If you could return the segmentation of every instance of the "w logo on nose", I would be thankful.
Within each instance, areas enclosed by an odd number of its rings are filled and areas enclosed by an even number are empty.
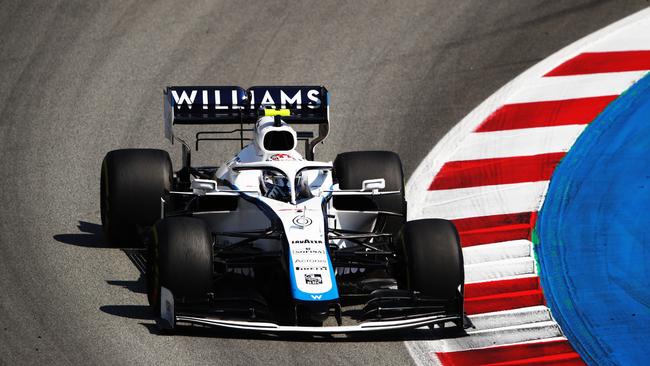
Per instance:
[[[322,297],[322,295],[311,295],[312,299],[316,300],[320,300]]]

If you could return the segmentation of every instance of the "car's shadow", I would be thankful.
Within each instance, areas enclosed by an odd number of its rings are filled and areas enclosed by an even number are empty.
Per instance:
[[[117,316],[125,318],[141,320],[148,320],[155,321],[155,320],[151,313],[151,309],[145,305],[105,305],[98,308],[103,312],[110,315]]]
[[[111,246],[105,239],[103,234],[101,225],[85,221],[80,220],[77,226],[80,232],[76,233],[59,234],[52,236],[56,241],[70,245],[88,248],[109,248],[122,251],[136,268],[139,272],[139,278],[136,280],[107,280],[106,283],[114,286],[118,286],[138,294],[146,294],[146,256],[142,248],[119,248]],[[111,315],[137,319],[153,319],[146,306],[132,305],[107,305],[100,307],[100,310]]]
[[[79,233],[57,234],[52,237],[57,241],[66,244],[83,247],[94,248],[108,248],[109,244],[104,239],[101,225],[96,224],[80,220],[77,227],[80,231]]]
[[[146,328],[152,334],[163,336],[215,338],[228,339],[248,339],[287,342],[390,342],[414,340],[432,340],[444,338],[463,337],[464,333],[454,328],[442,329],[411,329],[374,333],[353,333],[345,335],[319,335],[288,333],[276,334],[211,327],[195,326],[179,326],[173,333],[161,332],[156,324],[150,309],[148,305],[117,304],[100,306],[99,310],[110,315],[131,319],[140,320],[140,324]],[[80,233],[57,234],[52,237],[56,240],[65,244],[89,248],[112,248],[103,236],[101,225],[79,220],[78,228]],[[123,251],[139,272],[139,278],[135,280],[106,280],[108,284],[120,287],[141,295],[146,294],[146,255],[142,249],[134,248],[114,248]]]

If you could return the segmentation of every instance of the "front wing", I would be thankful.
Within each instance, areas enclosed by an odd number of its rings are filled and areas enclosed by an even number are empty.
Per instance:
[[[459,320],[460,316],[438,315],[422,317],[417,318],[386,321],[370,321],[354,325],[316,327],[302,326],[284,326],[273,323],[257,322],[234,321],[188,316],[175,316],[175,322],[205,325],[244,330],[275,332],[316,333],[326,334],[347,333],[352,333],[378,331],[385,331],[411,328],[415,328],[448,322],[454,322]]]
[[[161,291],[161,317],[158,324],[161,329],[173,329],[179,324],[192,324],[241,330],[277,333],[300,333],[323,334],[340,334],[385,331],[414,328],[437,325],[444,327],[445,323],[452,322],[461,329],[470,326],[469,320],[462,314],[437,313],[394,320],[379,320],[367,321],[354,325],[326,326],[301,326],[281,325],[270,322],[247,321],[219,319],[195,314],[176,314],[173,295],[169,290],[163,287]]]

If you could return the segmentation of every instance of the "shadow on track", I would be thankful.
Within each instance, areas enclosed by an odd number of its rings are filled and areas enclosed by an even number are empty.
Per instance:
[[[117,286],[126,289],[130,290],[132,292],[140,294],[147,294],[146,283],[146,276],[144,273],[140,273],[140,277],[136,280],[107,280],[106,283],[110,285]]]
[[[141,274],[141,278],[136,281],[106,281],[112,285],[122,286],[140,293],[141,286],[135,286],[134,282],[138,283],[142,281],[146,271],[146,250],[142,248],[136,248],[116,247],[111,245],[104,237],[101,225],[80,220],[78,226],[80,233],[57,234],[52,237],[57,241],[66,244],[83,247],[92,248],[110,248],[119,249],[123,251]]]
[[[98,309],[107,314],[121,317],[125,318],[143,320],[154,320],[149,307],[145,305],[104,305]]]
[[[111,246],[104,239],[101,225],[80,220],[77,227],[81,233],[59,234],[52,236],[57,241],[66,244],[91,248],[107,248]]]
[[[137,280],[107,280],[108,285],[118,286],[139,294],[146,294],[146,257],[142,248],[116,248],[110,245],[105,239],[103,234],[101,225],[80,220],[77,227],[81,233],[75,233],[57,234],[52,237],[57,241],[65,244],[89,248],[113,248],[122,250],[133,264],[139,270],[140,275]],[[147,306],[133,305],[105,305],[98,309],[108,314],[129,318],[142,320],[153,319]]]

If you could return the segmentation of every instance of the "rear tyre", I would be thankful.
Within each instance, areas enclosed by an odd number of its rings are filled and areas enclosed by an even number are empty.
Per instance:
[[[137,230],[138,226],[152,226],[160,217],[161,197],[171,189],[171,185],[173,172],[170,157],[166,151],[151,149],[122,149],[108,152],[102,162],[100,188],[100,204],[102,225],[105,236],[110,244],[117,247],[140,246],[141,244]]]
[[[171,217],[160,220],[154,227],[154,234],[150,249],[150,269],[148,275],[148,299],[153,312],[157,317],[160,313],[160,289],[162,285],[171,291],[175,298],[200,299],[211,291],[213,279],[213,249],[212,236],[206,223],[200,219],[188,217]]]
[[[424,295],[441,299],[451,299],[460,297],[459,289],[464,285],[464,273],[462,252],[457,231],[453,223],[447,220],[439,219],[421,219],[407,222],[400,232],[399,239],[405,263],[401,280],[401,288],[418,291]]]
[[[363,180],[385,178],[385,191],[398,191],[402,193],[379,196],[373,198],[365,197],[340,196],[334,198],[334,207],[339,210],[367,210],[372,211],[376,210],[393,212],[399,215],[379,215],[375,228],[376,232],[396,234],[403,225],[406,219],[406,204],[404,192],[404,182],[402,165],[399,156],[395,153],[387,151],[359,151],[338,154],[334,162],[334,176],[341,189],[361,189]]]

